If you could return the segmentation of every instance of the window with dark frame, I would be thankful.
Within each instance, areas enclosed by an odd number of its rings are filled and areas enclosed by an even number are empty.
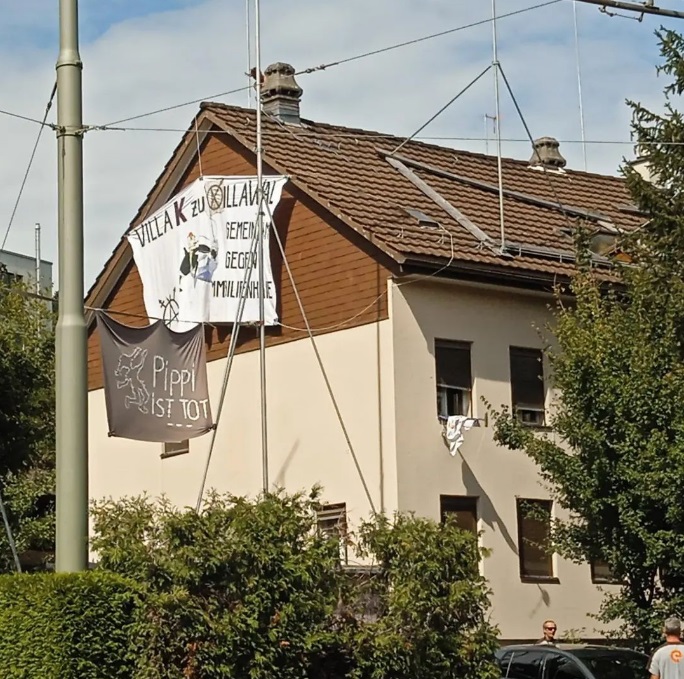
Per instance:
[[[471,415],[472,376],[471,369],[471,344],[467,342],[455,341],[435,340],[435,355],[438,416],[443,419],[456,415],[467,416]]]
[[[518,533],[518,544],[520,577],[525,578],[554,578],[553,562],[550,544],[552,505],[552,500],[527,499],[516,498]]]
[[[339,541],[340,547],[340,557],[343,563],[347,563],[348,559],[347,548],[347,520],[346,503],[336,503],[320,505],[316,511],[317,523],[317,527],[320,534]]]
[[[189,440],[186,440],[178,442],[165,442],[163,445],[163,451],[160,455],[161,459],[165,459],[189,453]]]
[[[541,350],[528,348],[510,347],[510,367],[512,410],[522,423],[531,426],[545,426],[545,390],[543,370],[543,355]]]
[[[440,519],[443,524],[448,517],[453,517],[458,527],[477,535],[478,530],[477,525],[478,520],[477,507],[477,502],[478,498],[475,496],[464,496],[440,495]]]

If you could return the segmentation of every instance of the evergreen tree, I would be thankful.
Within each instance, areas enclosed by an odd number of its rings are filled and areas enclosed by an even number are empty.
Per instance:
[[[579,563],[595,560],[607,561],[620,588],[618,594],[606,596],[598,619],[622,624],[618,635],[633,639],[639,647],[648,648],[659,642],[662,619],[667,615],[684,612],[684,266],[684,121],[674,102],[684,90],[684,39],[677,32],[658,31],[663,62],[657,71],[668,77],[663,113],[655,113],[634,102],[628,102],[633,112],[633,131],[649,163],[651,182],[626,165],[624,171],[633,202],[644,217],[642,228],[624,237],[621,248],[631,261],[630,265],[617,264],[609,273],[592,267],[585,245],[589,226],[578,229],[579,270],[570,287],[575,300],[570,304],[557,300],[554,319],[545,332],[554,388],[558,390],[551,419],[555,438],[523,427],[506,409],[496,414],[496,436],[501,444],[523,451],[537,463],[557,502],[569,512],[570,519],[556,522],[553,532],[554,547],[563,555]]]

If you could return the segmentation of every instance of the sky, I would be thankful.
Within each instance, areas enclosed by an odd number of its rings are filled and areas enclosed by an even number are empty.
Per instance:
[[[245,0],[80,0],[81,56],[83,60],[83,118],[85,125],[101,125],[245,86],[248,62]],[[489,23],[301,76],[303,118],[409,136],[492,62],[492,27]],[[491,2],[480,0],[261,0],[261,67],[276,61],[288,61],[298,70],[359,55],[383,47],[490,18]],[[654,31],[662,25],[683,30],[684,22],[645,16],[642,21],[601,13],[595,5],[576,3],[587,170],[615,175],[624,157],[631,158],[628,98],[658,111],[665,82],[656,75],[659,53]],[[572,0],[562,1],[497,21],[499,61],[532,135],[558,137],[569,168],[584,169]],[[85,290],[93,283],[181,137],[182,131],[89,131],[84,139]],[[0,110],[41,119],[54,81],[58,44],[57,0],[26,0],[6,4],[0,26]],[[42,224],[42,257],[57,263],[56,146],[54,132],[45,128],[6,242],[5,248],[34,256],[34,223]],[[461,149],[495,153],[493,123],[484,117],[495,113],[494,76],[490,71],[421,132],[421,137],[452,137],[435,142]],[[5,236],[39,127],[33,123],[0,114],[0,243]],[[503,143],[503,155],[525,159],[532,153],[521,121],[503,84],[500,96],[501,137],[517,140]],[[122,127],[187,129],[197,109],[196,104],[122,123]],[[545,0],[497,0],[496,11],[499,16],[541,3]],[[249,95],[244,91],[215,100],[247,107]],[[670,0],[658,4],[674,8],[680,3]],[[54,105],[47,120],[55,121]]]

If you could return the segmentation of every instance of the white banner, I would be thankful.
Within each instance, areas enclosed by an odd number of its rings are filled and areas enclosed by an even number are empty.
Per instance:
[[[195,181],[127,235],[143,286],[143,296],[148,317],[165,319],[171,330],[182,331],[198,322],[232,323],[236,321],[240,297],[246,297],[241,323],[259,321],[259,273],[257,247],[257,177],[206,176]],[[264,245],[264,282],[265,324],[276,324],[276,292],[270,263],[268,231],[266,229]],[[287,176],[264,176],[263,181],[264,200],[272,214],[278,204]],[[264,206],[264,228],[271,226],[269,211]],[[245,273],[251,264],[251,277],[245,286]]]

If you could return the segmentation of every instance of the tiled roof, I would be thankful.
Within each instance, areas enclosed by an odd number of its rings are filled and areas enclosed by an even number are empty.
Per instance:
[[[573,272],[573,242],[567,234],[584,212],[595,225],[602,219],[610,227],[629,232],[646,221],[634,211],[623,178],[566,169],[560,173],[530,168],[526,160],[502,158],[504,202],[504,235],[506,246],[502,254],[497,157],[398,138],[391,135],[303,120],[301,125],[286,125],[266,115],[262,117],[264,160],[278,172],[289,175],[294,183],[342,220],[404,266],[486,272],[520,279],[564,277]],[[195,146],[195,129],[208,130],[213,124],[254,152],[256,123],[254,110],[214,103],[202,103],[200,113],[181,140],[130,227],[158,203],[160,196],[172,189],[173,175],[183,168]],[[87,304],[102,304],[130,259],[130,250],[122,238],[88,293]],[[415,217],[423,213],[428,223]]]
[[[421,260],[439,265],[468,263],[520,274],[568,275],[572,270],[572,239],[565,233],[584,215],[591,223],[631,231],[646,220],[635,213],[622,178],[566,169],[561,173],[530,168],[526,160],[502,159],[506,254],[502,256],[497,165],[497,157],[413,141],[404,144],[388,161],[387,155],[404,141],[394,136],[303,120],[301,125],[287,125],[263,115],[263,147],[266,161],[312,194],[346,222],[401,261],[414,262]],[[203,113],[252,149],[255,145],[255,111],[216,103],[202,104]],[[406,210],[421,212],[438,224],[422,224]],[[468,225],[483,234],[488,243],[476,236]]]

